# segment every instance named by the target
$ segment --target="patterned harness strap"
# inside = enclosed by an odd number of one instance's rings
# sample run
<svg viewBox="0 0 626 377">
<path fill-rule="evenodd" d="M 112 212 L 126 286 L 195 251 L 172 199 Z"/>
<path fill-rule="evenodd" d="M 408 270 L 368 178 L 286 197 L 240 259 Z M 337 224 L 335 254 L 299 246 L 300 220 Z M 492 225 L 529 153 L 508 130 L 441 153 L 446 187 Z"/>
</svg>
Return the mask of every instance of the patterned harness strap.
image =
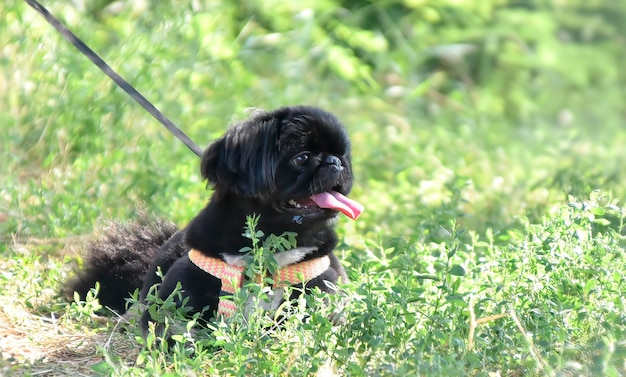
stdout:
<svg viewBox="0 0 626 377">
<path fill-rule="evenodd" d="M 242 287 L 245 275 L 245 267 L 230 265 L 220 259 L 207 256 L 195 249 L 191 249 L 188 255 L 191 261 L 199 268 L 222 281 L 222 287 L 217 312 L 217 316 L 230 317 L 236 312 L 237 308 L 234 302 L 222 297 L 234 295 Z M 314 278 L 319 276 L 329 268 L 330 264 L 330 260 L 328 256 L 321 257 L 285 266 L 279 269 L 273 278 L 274 282 L 273 288 L 279 288 L 304 283 Z"/>
</svg>

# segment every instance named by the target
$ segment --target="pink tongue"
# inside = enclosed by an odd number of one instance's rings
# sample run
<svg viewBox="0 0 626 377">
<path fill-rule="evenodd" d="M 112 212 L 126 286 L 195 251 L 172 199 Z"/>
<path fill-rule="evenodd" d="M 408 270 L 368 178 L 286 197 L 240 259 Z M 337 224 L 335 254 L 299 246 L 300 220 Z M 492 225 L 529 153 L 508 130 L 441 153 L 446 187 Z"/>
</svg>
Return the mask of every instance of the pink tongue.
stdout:
<svg viewBox="0 0 626 377">
<path fill-rule="evenodd" d="M 360 203 L 350 199 L 336 191 L 328 191 L 330 192 L 325 192 L 311 196 L 310 199 L 321 208 L 325 208 L 334 209 L 340 211 L 349 217 L 354 220 L 363 212 L 364 208 Z"/>
</svg>

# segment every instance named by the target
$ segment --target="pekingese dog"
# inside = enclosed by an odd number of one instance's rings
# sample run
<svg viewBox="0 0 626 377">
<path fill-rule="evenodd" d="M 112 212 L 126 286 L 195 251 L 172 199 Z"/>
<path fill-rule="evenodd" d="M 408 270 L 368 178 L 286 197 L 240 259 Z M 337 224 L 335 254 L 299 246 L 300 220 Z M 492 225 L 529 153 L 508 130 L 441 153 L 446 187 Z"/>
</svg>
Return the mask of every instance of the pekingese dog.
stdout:
<svg viewBox="0 0 626 377">
<path fill-rule="evenodd" d="M 174 292 L 178 283 L 182 286 L 181 294 L 173 298 L 177 306 L 186 305 L 190 314 L 201 313 L 201 319 L 208 320 L 218 315 L 229 316 L 237 309 L 228 297 L 242 285 L 246 278 L 244 272 L 246 260 L 240 250 L 251 245 L 251 241 L 241 235 L 247 216 L 259 215 L 257 229 L 267 234 L 297 233 L 295 248 L 274 254 L 279 269 L 273 279 L 277 288 L 289 285 L 304 287 L 304 291 L 317 287 L 323 292 L 334 293 L 337 281 L 348 278 L 333 250 L 338 241 L 334 228 L 339 212 L 355 220 L 363 210 L 362 205 L 346 197 L 353 184 L 349 139 L 341 123 L 334 115 L 314 107 L 296 106 L 258 114 L 234 126 L 205 150 L 201 163 L 201 174 L 213 187 L 213 193 L 207 206 L 180 232 L 169 222 L 142 217 L 134 226 L 114 224 L 101 239 L 89 245 L 84 267 L 68 285 L 68 292 L 77 292 L 82 299 L 97 281 L 101 285 L 98 297 L 102 305 L 121 313 L 126 312 L 126 301 L 132 292 L 141 287 L 140 300 L 144 302 L 152 287 L 158 286 L 157 295 L 164 300 Z M 146 309 L 140 322 L 145 336 L 151 322 L 160 322 Z"/>
</svg>

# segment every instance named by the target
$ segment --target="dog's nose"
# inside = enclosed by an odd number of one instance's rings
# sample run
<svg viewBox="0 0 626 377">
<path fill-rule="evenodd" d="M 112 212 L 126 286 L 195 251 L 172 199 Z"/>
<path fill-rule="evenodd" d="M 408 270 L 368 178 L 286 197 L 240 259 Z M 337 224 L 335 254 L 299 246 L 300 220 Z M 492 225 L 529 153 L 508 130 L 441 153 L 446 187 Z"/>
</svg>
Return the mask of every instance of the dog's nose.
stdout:
<svg viewBox="0 0 626 377">
<path fill-rule="evenodd" d="M 342 171 L 343 169 L 342 163 L 340 159 L 336 156 L 332 155 L 328 155 L 324 161 L 327 165 L 331 165 L 336 171 Z"/>
</svg>

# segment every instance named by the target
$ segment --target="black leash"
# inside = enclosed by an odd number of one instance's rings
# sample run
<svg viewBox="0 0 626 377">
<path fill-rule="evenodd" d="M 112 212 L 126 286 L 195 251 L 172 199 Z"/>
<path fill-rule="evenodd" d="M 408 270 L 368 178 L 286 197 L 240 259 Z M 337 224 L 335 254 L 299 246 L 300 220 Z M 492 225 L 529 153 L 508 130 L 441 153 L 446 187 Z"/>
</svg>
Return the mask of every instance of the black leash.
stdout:
<svg viewBox="0 0 626 377">
<path fill-rule="evenodd" d="M 114 70 L 101 58 L 44 7 L 37 0 L 23 0 L 29 5 L 42 15 L 46 20 L 50 24 L 67 40 L 104 72 L 108 76 L 122 89 L 127 93 L 138 103 L 142 106 L 156 119 L 160 122 L 192 151 L 198 156 L 202 157 L 202 151 L 194 142 L 166 117 L 140 93 Z"/>
</svg>

